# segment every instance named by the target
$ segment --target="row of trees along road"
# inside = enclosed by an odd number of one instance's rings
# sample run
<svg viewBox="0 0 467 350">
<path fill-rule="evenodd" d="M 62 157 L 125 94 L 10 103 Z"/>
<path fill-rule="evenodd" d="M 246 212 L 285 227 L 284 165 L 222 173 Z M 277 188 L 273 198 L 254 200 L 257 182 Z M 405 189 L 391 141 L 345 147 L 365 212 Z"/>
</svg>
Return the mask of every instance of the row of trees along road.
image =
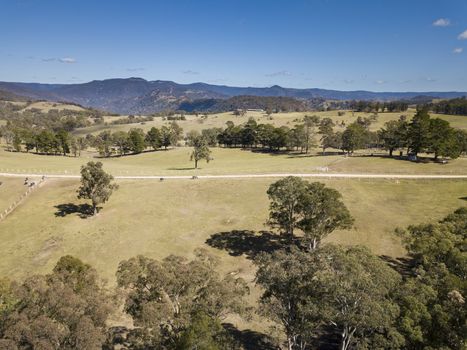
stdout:
<svg viewBox="0 0 467 350">
<path fill-rule="evenodd" d="M 402 238 L 412 263 L 403 265 L 389 264 L 363 247 L 345 247 L 321 243 L 323 238 L 337 228 L 350 229 L 353 220 L 338 192 L 319 183 L 310 183 L 292 176 L 273 183 L 267 191 L 271 201 L 269 224 L 280 229 L 282 245 L 271 251 L 265 246 L 253 261 L 257 267 L 255 282 L 262 288 L 258 306 L 252 306 L 244 299 L 249 293 L 248 283 L 233 274 L 221 275 L 216 270 L 219 260 L 202 249 L 196 250 L 194 260 L 172 255 L 160 260 L 139 256 L 122 261 L 118 266 L 116 291 L 106 287 L 92 267 L 71 256 L 61 257 L 51 274 L 44 276 L 32 276 L 19 283 L 0 278 L 0 349 L 16 350 L 37 349 L 147 349 L 178 350 L 197 349 L 220 350 L 240 349 L 241 343 L 221 324 L 229 314 L 248 320 L 254 311 L 280 327 L 286 340 L 279 336 L 275 349 L 304 350 L 320 348 L 359 349 L 464 349 L 467 344 L 467 319 L 466 294 L 467 254 L 466 250 L 467 208 L 461 208 L 437 223 L 419 225 L 396 231 Z M 88 164 L 88 169 L 82 169 L 84 187 L 101 188 L 98 179 L 109 179 L 98 164 Z M 120 308 L 131 318 L 134 327 L 108 327 L 113 311 Z M 84 198 L 92 198 L 87 191 Z M 102 196 L 108 198 L 108 191 Z"/>
</svg>

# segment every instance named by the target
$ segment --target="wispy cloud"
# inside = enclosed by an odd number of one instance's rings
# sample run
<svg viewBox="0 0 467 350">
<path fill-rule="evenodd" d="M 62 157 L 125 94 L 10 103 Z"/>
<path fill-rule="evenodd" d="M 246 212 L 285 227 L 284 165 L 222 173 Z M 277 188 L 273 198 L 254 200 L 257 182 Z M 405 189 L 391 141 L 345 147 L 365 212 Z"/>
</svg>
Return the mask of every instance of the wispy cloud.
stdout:
<svg viewBox="0 0 467 350">
<path fill-rule="evenodd" d="M 199 75 L 200 73 L 196 71 L 190 70 L 186 70 L 182 71 L 183 74 L 190 75 Z"/>
<path fill-rule="evenodd" d="M 424 79 L 428 82 L 436 82 L 436 79 L 435 79 L 431 77 L 427 77 Z"/>
<path fill-rule="evenodd" d="M 461 40 L 467 40 L 467 30 L 465 30 L 465 31 L 460 34 L 459 33 L 458 39 Z"/>
<path fill-rule="evenodd" d="M 446 27 L 451 25 L 451 23 L 449 19 L 445 18 L 440 18 L 436 20 L 432 23 L 433 26 L 440 27 Z"/>
<path fill-rule="evenodd" d="M 284 70 L 280 71 L 274 72 L 266 74 L 265 75 L 265 76 L 270 77 L 274 77 L 287 76 L 291 76 L 292 74 L 291 72 Z"/>
<path fill-rule="evenodd" d="M 76 59 L 71 57 L 63 57 L 65 58 L 61 58 L 60 57 L 59 62 L 63 63 L 70 64 L 76 63 Z"/>
<path fill-rule="evenodd" d="M 56 61 L 56 58 L 43 58 L 42 61 L 45 62 L 51 62 Z"/>
<path fill-rule="evenodd" d="M 375 83 L 381 85 L 381 84 L 385 84 L 387 82 L 384 80 L 376 80 Z"/>
<path fill-rule="evenodd" d="M 463 52 L 463 48 L 454 48 L 453 51 L 454 54 L 459 54 Z"/>
<path fill-rule="evenodd" d="M 347 84 L 353 84 L 355 81 L 351 79 L 344 79 L 344 83 Z"/>
<path fill-rule="evenodd" d="M 145 68 L 141 67 L 137 67 L 139 68 L 127 68 L 126 70 L 129 72 L 138 72 L 145 71 Z"/>
</svg>

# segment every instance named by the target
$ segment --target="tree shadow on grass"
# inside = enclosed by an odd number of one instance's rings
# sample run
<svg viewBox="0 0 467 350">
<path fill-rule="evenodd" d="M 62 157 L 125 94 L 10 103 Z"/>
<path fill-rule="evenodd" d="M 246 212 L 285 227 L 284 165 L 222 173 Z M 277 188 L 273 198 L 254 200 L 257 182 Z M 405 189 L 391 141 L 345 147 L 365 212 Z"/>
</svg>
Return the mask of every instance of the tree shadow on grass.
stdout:
<svg viewBox="0 0 467 350">
<path fill-rule="evenodd" d="M 461 200 L 467 201 L 467 196 L 463 197 L 459 197 L 460 201 Z"/>
<path fill-rule="evenodd" d="M 183 167 L 179 168 L 175 167 L 172 167 L 167 169 L 168 170 L 182 171 L 195 170 L 195 168 L 193 167 Z M 202 168 L 198 168 L 198 170 L 200 169 Z"/>
<path fill-rule="evenodd" d="M 380 258 L 384 261 L 391 267 L 404 277 L 409 277 L 414 275 L 413 269 L 415 265 L 413 259 L 409 257 L 403 257 L 395 258 L 385 255 L 381 255 Z"/>
<path fill-rule="evenodd" d="M 249 350 L 277 350 L 278 348 L 277 344 L 270 337 L 265 334 L 247 329 L 248 330 L 239 330 L 233 325 L 229 323 L 224 323 L 223 327 L 232 338 L 241 345 L 242 349 Z"/>
<path fill-rule="evenodd" d="M 92 206 L 88 204 L 81 204 L 77 205 L 72 203 L 68 203 L 64 204 L 60 204 L 55 206 L 57 210 L 57 212 L 55 212 L 55 216 L 58 217 L 64 217 L 73 214 L 77 213 L 79 217 L 83 219 L 87 218 L 94 215 L 92 214 L 94 214 Z"/>
<path fill-rule="evenodd" d="M 292 245 L 299 245 L 299 240 L 296 238 L 288 238 L 266 231 L 261 231 L 257 233 L 249 230 L 233 230 L 231 231 L 216 233 L 206 240 L 206 243 L 210 246 L 218 249 L 225 250 L 232 256 L 240 256 L 245 254 L 250 259 L 254 259 L 259 253 L 271 253 L 280 249 L 288 248 Z"/>
</svg>

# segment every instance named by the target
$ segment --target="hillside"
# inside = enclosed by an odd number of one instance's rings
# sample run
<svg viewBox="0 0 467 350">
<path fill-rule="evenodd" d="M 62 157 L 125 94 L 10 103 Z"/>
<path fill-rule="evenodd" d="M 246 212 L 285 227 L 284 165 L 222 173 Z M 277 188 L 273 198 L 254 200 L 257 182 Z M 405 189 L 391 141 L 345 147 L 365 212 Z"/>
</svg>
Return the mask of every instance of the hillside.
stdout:
<svg viewBox="0 0 467 350">
<path fill-rule="evenodd" d="M 286 88 L 275 85 L 271 87 L 258 88 L 248 87 L 234 87 L 201 83 L 185 84 L 180 84 L 170 81 L 148 81 L 141 78 L 129 78 L 127 79 L 119 79 L 97 80 L 81 84 L 50 84 L 28 83 L 0 82 L 0 89 L 8 93 L 33 99 L 43 99 L 51 101 L 66 101 L 77 103 L 81 105 L 124 114 L 147 114 L 169 109 L 176 110 L 195 102 L 202 106 L 207 103 L 209 109 L 220 101 L 205 101 L 208 100 L 226 100 L 235 96 L 284 97 L 301 100 L 306 102 L 315 99 L 338 100 L 391 100 L 410 99 L 421 95 L 434 98 L 453 98 L 467 96 L 467 92 L 385 92 L 328 90 L 315 88 L 309 89 L 302 89 Z"/>
</svg>

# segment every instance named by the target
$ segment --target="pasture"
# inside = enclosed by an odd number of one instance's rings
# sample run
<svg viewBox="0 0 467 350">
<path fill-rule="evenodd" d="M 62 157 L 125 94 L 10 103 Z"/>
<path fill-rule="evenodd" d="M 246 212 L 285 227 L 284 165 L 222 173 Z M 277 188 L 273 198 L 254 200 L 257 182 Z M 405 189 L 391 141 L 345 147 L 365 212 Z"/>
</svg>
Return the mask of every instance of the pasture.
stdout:
<svg viewBox="0 0 467 350">
<path fill-rule="evenodd" d="M 315 112 L 307 112 L 275 113 L 269 117 L 264 113 L 256 111 L 248 111 L 245 116 L 236 116 L 231 112 L 209 114 L 207 118 L 203 118 L 201 113 L 199 116 L 193 115 L 185 115 L 186 120 L 178 120 L 177 123 L 183 128 L 185 133 L 194 130 L 200 131 L 204 129 L 216 127 L 224 128 L 227 121 L 231 121 L 237 124 L 245 123 L 250 117 L 255 119 L 259 123 L 268 123 L 277 126 L 287 126 L 292 127 L 300 122 L 305 115 L 316 115 L 321 118 L 330 117 L 337 125 L 334 129 L 343 131 L 345 127 L 340 125 L 343 121 L 346 125 L 354 121 L 359 117 L 369 117 L 372 113 L 345 111 L 344 116 L 339 116 L 337 111 Z M 154 120 L 142 123 L 112 125 L 111 122 L 123 117 L 116 117 L 108 116 L 104 118 L 106 124 L 96 125 L 76 130 L 75 135 L 81 136 L 89 133 L 96 134 L 106 130 L 117 131 L 127 131 L 133 128 L 140 128 L 146 131 L 153 127 L 159 128 L 164 125 L 169 125 L 171 121 L 162 119 L 161 117 L 155 117 Z M 410 119 L 417 112 L 413 109 L 409 109 L 408 111 L 395 113 L 379 113 L 376 121 L 370 126 L 370 130 L 375 131 L 383 127 L 386 122 L 390 120 L 396 120 L 402 115 L 406 116 Z M 431 114 L 433 118 L 437 117 L 449 121 L 451 125 L 456 128 L 467 129 L 466 116 Z"/>
<path fill-rule="evenodd" d="M 315 150 L 311 154 L 289 153 L 265 153 L 235 148 L 212 148 L 212 161 L 208 163 L 201 161 L 198 169 L 194 170 L 194 164 L 190 161 L 191 147 L 180 147 L 172 149 L 110 158 L 96 158 L 97 154 L 93 152 L 84 152 L 81 157 L 42 155 L 27 153 L 8 152 L 0 148 L 0 172 L 17 173 L 58 174 L 79 174 L 80 166 L 89 161 L 102 161 L 105 169 L 114 175 L 153 175 L 157 176 L 178 175 L 201 175 L 283 173 L 318 173 L 323 167 L 327 167 L 329 172 L 350 173 L 423 174 L 467 174 L 467 158 L 461 158 L 451 161 L 447 164 L 429 163 L 424 164 L 395 159 L 386 158 L 386 154 L 371 156 L 358 156 L 346 157 L 342 155 L 330 155 L 322 156 L 319 150 Z"/>
</svg>

